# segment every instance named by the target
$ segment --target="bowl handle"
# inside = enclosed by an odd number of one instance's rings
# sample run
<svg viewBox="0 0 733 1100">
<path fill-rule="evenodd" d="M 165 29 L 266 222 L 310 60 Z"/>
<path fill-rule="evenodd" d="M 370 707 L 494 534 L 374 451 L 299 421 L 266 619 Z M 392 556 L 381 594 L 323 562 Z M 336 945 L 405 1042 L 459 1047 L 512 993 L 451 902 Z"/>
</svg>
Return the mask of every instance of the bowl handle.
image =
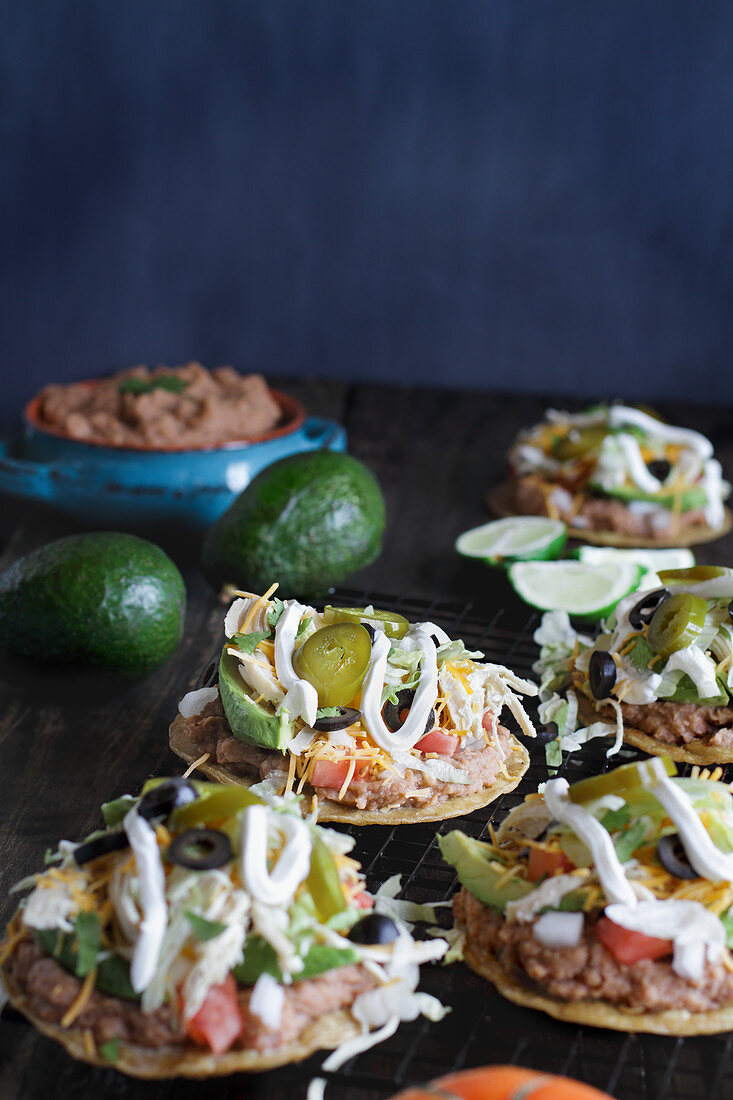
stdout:
<svg viewBox="0 0 733 1100">
<path fill-rule="evenodd" d="M 305 448 L 309 450 L 326 449 L 343 452 L 346 448 L 346 433 L 344 428 L 334 420 L 316 417 L 308 417 L 301 428 Z"/>
<path fill-rule="evenodd" d="M 23 498 L 48 500 L 53 497 L 55 486 L 51 474 L 58 467 L 54 464 L 41 463 L 12 456 L 14 440 L 0 439 L 0 491 Z"/>
</svg>

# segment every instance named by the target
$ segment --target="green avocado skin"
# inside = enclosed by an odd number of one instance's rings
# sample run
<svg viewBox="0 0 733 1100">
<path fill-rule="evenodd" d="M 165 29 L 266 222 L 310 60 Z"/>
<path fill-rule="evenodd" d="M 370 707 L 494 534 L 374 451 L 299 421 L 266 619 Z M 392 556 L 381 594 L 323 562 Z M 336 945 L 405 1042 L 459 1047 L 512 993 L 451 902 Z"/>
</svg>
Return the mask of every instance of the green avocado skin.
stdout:
<svg viewBox="0 0 733 1100">
<path fill-rule="evenodd" d="M 61 664 L 96 668 L 132 678 L 138 678 L 167 660 L 180 642 L 185 614 L 186 595 L 183 580 L 177 567 L 159 547 L 149 541 L 124 533 L 104 532 L 75 535 L 52 542 L 16 561 L 0 577 L 0 649 L 42 664 Z"/>
<path fill-rule="evenodd" d="M 216 589 L 229 582 L 256 592 L 264 592 L 275 579 L 280 583 L 279 596 L 317 596 L 375 559 L 380 550 L 385 524 L 385 506 L 381 490 L 373 474 L 360 462 L 348 454 L 320 451 L 286 457 L 261 472 L 208 531 L 202 550 L 202 566 L 207 579 Z"/>
</svg>

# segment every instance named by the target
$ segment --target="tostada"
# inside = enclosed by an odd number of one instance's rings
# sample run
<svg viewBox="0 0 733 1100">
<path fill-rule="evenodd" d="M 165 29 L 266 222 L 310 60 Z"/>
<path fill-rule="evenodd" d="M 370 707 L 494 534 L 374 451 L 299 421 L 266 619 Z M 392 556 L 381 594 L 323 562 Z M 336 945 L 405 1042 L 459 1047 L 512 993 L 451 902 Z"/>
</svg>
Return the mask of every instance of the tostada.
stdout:
<svg viewBox="0 0 733 1100">
<path fill-rule="evenodd" d="M 557 1018 L 585 1025 L 672 1035 L 716 1033 L 733 1029 L 733 797 L 729 786 L 709 777 L 677 778 L 670 758 L 651 758 L 569 786 L 563 777 L 547 781 L 542 794 L 531 795 L 510 813 L 488 844 L 454 831 L 439 839 L 444 858 L 455 867 L 462 888 L 454 900 L 454 916 L 464 935 L 464 959 L 514 1003 L 544 1011 Z"/>
<path fill-rule="evenodd" d="M 506 513 L 546 515 L 565 521 L 576 536 L 615 545 L 682 545 L 715 537 L 729 527 L 729 518 L 722 503 L 730 490 L 708 439 L 699 432 L 670 425 L 637 408 L 615 404 L 595 406 L 575 414 L 549 409 L 542 423 L 521 432 L 508 453 L 510 481 L 489 497 L 491 504 Z"/>
<path fill-rule="evenodd" d="M 11 1004 L 76 1058 L 142 1078 L 201 1077 L 265 1069 L 303 1059 L 318 1049 L 340 1048 L 338 1057 L 351 1056 L 394 1032 L 401 1019 L 413 1019 L 421 1012 L 436 1020 L 444 1011 L 435 998 L 415 991 L 421 962 L 441 957 L 448 945 L 442 940 L 416 942 L 405 927 L 374 911 L 357 863 L 347 855 L 354 841 L 303 818 L 295 798 L 262 800 L 247 789 L 178 779 L 148 782 L 140 798 L 126 796 L 102 807 L 107 826 L 78 845 L 62 840 L 44 870 L 17 885 L 31 891 L 18 908 L 0 948 L 0 970 Z"/>
<path fill-rule="evenodd" d="M 206 687 L 185 695 L 170 731 L 170 747 L 188 763 L 210 754 L 200 768 L 216 780 L 251 785 L 265 781 L 268 789 L 304 793 L 306 807 L 316 798 L 318 820 L 339 820 L 362 824 L 440 820 L 478 809 L 517 785 L 529 764 L 525 748 L 498 720 L 505 705 L 527 736 L 535 732 L 517 694 L 537 695 L 536 685 L 521 679 L 505 667 L 480 661 L 483 654 L 471 651 L 431 622 L 410 623 L 400 614 L 367 608 L 326 607 L 322 612 L 294 600 L 284 602 L 272 596 L 275 586 L 264 595 L 242 594 L 230 607 L 224 622 L 226 638 L 219 665 L 218 686 Z"/>
<path fill-rule="evenodd" d="M 699 565 L 688 569 L 659 572 L 660 587 L 631 594 L 620 601 L 599 636 L 594 639 L 574 631 L 565 613 L 547 612 L 534 636 L 541 649 L 540 658 L 534 667 L 541 680 L 540 720 L 558 725 L 558 739 L 547 746 L 548 762 L 556 765 L 562 759 L 560 749 L 573 750 L 592 737 L 606 735 L 615 738 L 609 755 L 618 750 L 623 740 L 652 754 L 668 754 L 675 760 L 703 764 L 733 762 L 733 569 Z"/>
</svg>

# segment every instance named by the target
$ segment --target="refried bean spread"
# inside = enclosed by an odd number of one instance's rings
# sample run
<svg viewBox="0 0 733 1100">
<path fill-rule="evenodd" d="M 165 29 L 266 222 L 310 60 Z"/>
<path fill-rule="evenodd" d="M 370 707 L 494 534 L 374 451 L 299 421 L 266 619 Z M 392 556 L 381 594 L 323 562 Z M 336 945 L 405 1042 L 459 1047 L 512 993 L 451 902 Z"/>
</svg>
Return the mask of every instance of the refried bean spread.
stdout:
<svg viewBox="0 0 733 1100">
<path fill-rule="evenodd" d="M 38 419 L 42 427 L 80 441 L 104 445 L 154 449 L 211 447 L 260 435 L 277 427 L 282 410 L 260 374 L 242 375 L 228 365 L 209 371 L 196 361 L 177 367 L 156 367 L 136 366 L 99 380 L 46 386 L 38 396 Z"/>
</svg>

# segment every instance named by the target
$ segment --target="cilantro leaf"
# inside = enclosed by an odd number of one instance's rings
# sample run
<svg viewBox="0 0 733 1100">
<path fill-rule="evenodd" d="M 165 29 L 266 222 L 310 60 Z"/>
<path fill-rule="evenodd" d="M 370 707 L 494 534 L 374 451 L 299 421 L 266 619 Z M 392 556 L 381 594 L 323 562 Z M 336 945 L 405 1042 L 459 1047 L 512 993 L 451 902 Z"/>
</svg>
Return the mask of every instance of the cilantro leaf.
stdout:
<svg viewBox="0 0 733 1100">
<path fill-rule="evenodd" d="M 300 621 L 295 637 L 299 637 L 307 628 L 312 620 L 312 616 L 308 615 Z"/>
<path fill-rule="evenodd" d="M 656 652 L 641 634 L 636 639 L 633 646 L 625 656 L 628 662 L 635 668 L 641 670 L 646 670 L 651 660 L 656 656 Z"/>
<path fill-rule="evenodd" d="M 78 977 L 84 977 L 96 967 L 100 949 L 101 933 L 98 915 L 94 912 L 83 911 L 78 913 L 75 919 L 75 931 L 77 947 L 77 958 L 75 972 Z"/>
<path fill-rule="evenodd" d="M 270 631 L 253 631 L 249 633 L 238 633 L 234 634 L 231 640 L 238 646 L 241 651 L 247 654 L 252 654 L 259 643 L 260 642 L 270 637 Z"/>
<path fill-rule="evenodd" d="M 282 614 L 284 610 L 284 602 L 280 599 L 274 596 L 271 601 L 272 605 L 268 611 L 267 616 L 268 625 L 273 629 Z"/>
<path fill-rule="evenodd" d="M 117 1036 L 101 1044 L 99 1048 L 100 1052 L 106 1061 L 114 1065 L 119 1060 L 119 1054 L 120 1040 Z"/>
<path fill-rule="evenodd" d="M 150 393 L 157 389 L 180 394 L 188 387 L 190 381 L 171 374 L 165 374 L 157 377 L 148 379 L 133 376 L 122 381 L 118 387 L 119 392 L 123 394 L 128 393 L 136 396 Z"/>
<path fill-rule="evenodd" d="M 622 829 L 627 825 L 631 817 L 631 810 L 626 804 L 617 810 L 608 810 L 600 821 L 601 825 L 609 832 Z"/>
<path fill-rule="evenodd" d="M 316 717 L 318 719 L 338 716 L 341 712 L 341 707 L 336 706 L 332 707 L 317 708 Z"/>
<path fill-rule="evenodd" d="M 618 858 L 621 863 L 627 862 L 632 856 L 638 847 L 644 842 L 646 835 L 646 824 L 642 821 L 636 821 L 633 825 L 621 832 L 614 840 L 614 845 Z"/>
<path fill-rule="evenodd" d="M 186 910 L 185 915 L 191 925 L 194 933 L 199 940 L 206 941 L 214 939 L 226 930 L 227 925 L 220 922 L 209 920 L 191 911 Z"/>
</svg>

